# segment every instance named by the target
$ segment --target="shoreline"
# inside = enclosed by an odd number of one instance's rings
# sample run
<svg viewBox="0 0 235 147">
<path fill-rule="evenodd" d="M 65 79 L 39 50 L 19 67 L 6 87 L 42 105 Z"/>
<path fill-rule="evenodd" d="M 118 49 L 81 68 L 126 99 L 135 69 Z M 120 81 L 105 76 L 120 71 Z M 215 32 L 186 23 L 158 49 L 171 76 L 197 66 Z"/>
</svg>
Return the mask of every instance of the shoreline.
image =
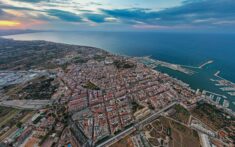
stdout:
<svg viewBox="0 0 235 147">
<path fill-rule="evenodd" d="M 140 55 L 134 56 L 130 55 L 126 55 L 123 53 L 117 53 L 113 52 L 108 49 L 110 47 L 97 47 L 94 45 L 85 45 L 86 43 L 85 44 L 83 43 L 74 43 L 76 42 L 71 43 L 71 42 L 69 43 L 65 41 L 55 40 L 51 39 L 47 40 L 49 39 L 35 39 L 31 38 L 29 39 L 25 39 L 17 38 L 17 36 L 21 35 L 25 35 L 23 34 L 17 34 L 13 35 L 10 35 L 0 36 L 0 38 L 3 37 L 1 38 L 7 39 L 11 39 L 21 41 L 46 41 L 50 42 L 66 44 L 71 45 L 78 45 L 82 44 L 81 46 L 84 46 L 98 48 L 104 50 L 110 53 L 119 55 L 123 56 L 136 57 L 142 57 L 141 55 L 139 56 Z M 164 60 L 161 59 L 160 61 L 165 62 L 171 63 L 175 65 L 180 65 L 182 67 L 186 67 L 194 69 L 204 69 L 202 68 L 198 68 L 203 65 L 203 67 L 207 66 L 209 64 L 215 63 L 214 62 L 214 60 L 209 59 L 209 60 L 204 62 L 204 63 L 200 63 L 200 60 L 198 64 L 197 62 L 196 65 L 191 65 L 177 64 L 173 62 L 171 62 Z M 48 33 L 49 32 L 36 32 L 32 34 Z M 226 78 L 231 80 L 229 81 L 234 81 L 229 78 Z M 143 55 L 146 56 L 148 55 Z M 203 64 L 207 64 L 205 65 Z"/>
<path fill-rule="evenodd" d="M 199 90 L 195 91 L 187 83 L 177 79 L 170 75 L 147 66 L 143 63 L 138 62 L 134 57 L 128 57 L 117 55 L 99 48 L 99 50 L 107 53 L 108 54 L 97 53 L 96 51 L 83 53 L 83 56 L 87 56 L 91 57 L 87 61 L 80 64 L 73 62 L 68 62 L 70 66 L 62 70 L 58 72 L 58 78 L 61 83 L 57 94 L 53 94 L 59 101 L 52 104 L 61 104 L 64 106 L 68 106 L 68 113 L 74 115 L 82 113 L 69 121 L 73 131 L 80 132 L 75 135 L 76 139 L 82 141 L 82 144 L 86 144 L 90 142 L 89 138 L 92 138 L 91 143 L 101 146 L 112 143 L 130 131 L 131 133 L 132 129 L 138 128 L 154 120 L 161 114 L 176 104 L 181 104 L 188 109 L 198 105 L 198 102 L 207 101 L 211 104 L 232 115 L 235 115 L 232 110 L 222 107 L 212 100 L 205 94 Z M 103 118 L 102 122 L 107 119 L 106 123 L 97 125 L 103 130 L 95 130 L 96 133 L 87 129 L 89 125 L 85 128 L 81 128 L 76 125 L 75 121 L 80 121 L 80 115 L 89 118 L 91 113 L 94 116 L 92 122 L 100 122 L 101 113 Z M 137 113 L 139 113 L 134 119 L 132 113 L 127 113 L 120 116 L 121 111 L 114 115 L 117 109 L 121 109 L 125 112 L 131 112 L 132 105 L 125 96 L 132 98 L 139 103 L 144 105 L 146 107 Z M 105 137 L 106 135 L 113 137 L 101 144 L 97 143 L 101 140 L 99 136 Z M 39 102 L 26 103 L 23 100 L 21 105 L 16 108 L 33 105 Z M 100 61 L 94 59 L 95 54 L 104 55 L 105 59 Z M 6 101 L 9 103 L 0 103 L 8 106 L 18 104 L 20 101 Z M 123 69 L 124 66 L 117 66 L 114 61 L 125 61 L 119 63 L 130 65 Z M 153 110 L 148 107 L 147 99 L 150 99 L 152 104 Z M 104 89 L 115 93 L 102 93 Z M 87 83 L 87 79 L 89 81 L 85 88 L 81 83 Z M 127 118 L 128 118 L 126 122 L 121 122 L 121 120 Z M 78 55 L 76 53 L 75 56 L 70 56 L 72 59 Z M 128 129 L 124 127 L 131 125 L 132 126 Z M 88 107 L 90 111 L 85 112 L 85 111 Z M 121 131 L 122 132 L 117 131 L 117 126 Z M 53 70 L 60 67 L 55 66 Z M 107 71 L 108 75 L 103 76 Z M 24 51 L 27 45 L 27 43 L 23 49 Z M 57 57 L 56 59 L 64 58 L 62 57 Z M 36 68 L 40 67 L 37 63 Z M 50 68 L 45 68 L 46 70 L 50 70 Z M 117 87 L 126 87 L 122 89 Z M 68 53 L 61 52 L 65 55 Z M 87 87 L 91 90 L 88 92 Z M 55 108 L 51 107 L 54 112 Z M 54 46 L 58 46 L 56 42 Z M 70 47 L 77 47 L 76 46 L 67 46 Z M 10 65 L 10 61 L 6 63 Z M 112 123 L 117 125 L 109 125 Z M 81 120 L 85 122 L 86 124 L 86 120 Z M 85 51 L 89 51 L 86 48 Z M 129 83 L 135 83 L 133 85 Z M 142 90 L 142 93 L 138 93 Z M 81 133 L 83 136 L 80 137 Z M 67 93 L 65 92 L 69 89 Z"/>
<path fill-rule="evenodd" d="M 180 67 L 182 66 L 183 67 L 184 65 L 180 65 L 172 63 L 170 63 L 163 61 L 152 59 L 148 57 L 146 58 L 148 58 L 154 61 L 154 62 L 157 61 L 159 65 L 160 64 L 165 64 L 162 66 L 173 70 L 175 69 L 173 68 L 176 68 L 175 71 L 178 71 L 190 76 L 192 72 L 191 71 L 190 69 L 188 72 L 188 69 L 186 70 L 179 68 L 181 69 L 177 69 L 177 67 L 180 66 Z M 136 57 L 125 55 L 120 54 L 116 54 L 101 48 L 93 47 L 91 48 L 93 48 L 101 50 L 108 53 L 108 54 L 112 54 L 117 56 L 121 56 L 124 57 L 137 59 L 140 58 L 145 58 L 147 57 Z M 195 68 L 199 68 L 201 69 L 205 66 L 214 62 L 211 60 L 210 60 L 205 63 L 197 67 L 191 66 Z M 55 42 L 43 40 L 43 41 L 48 42 L 63 44 L 75 46 L 80 46 L 82 45 L 70 44 L 63 43 L 57 42 Z M 182 80 L 176 79 L 182 82 L 183 83 L 185 83 L 184 86 L 190 84 L 187 82 L 183 82 Z M 156 71 L 163 73 L 163 74 L 166 72 L 162 72 L 158 70 Z M 174 77 L 168 74 L 170 77 L 174 79 Z M 13 40 L 17 41 L 21 41 L 23 40 L 18 40 L 14 39 Z M 33 41 L 42 41 L 40 40 L 30 40 Z M 232 106 L 234 104 L 232 100 L 231 102 Z M 194 89 L 192 90 L 196 91 L 196 89 Z M 90 46 L 86 46 L 84 47 L 88 47 Z M 170 66 L 170 67 L 168 66 L 169 64 Z M 202 67 L 202 68 L 199 67 L 203 66 Z M 177 66 L 174 65 L 179 65 Z M 191 87 L 189 88 L 192 89 Z M 5 37 L 4 39 L 6 39 Z M 203 90 L 202 88 L 201 90 Z"/>
<path fill-rule="evenodd" d="M 212 96 L 213 97 L 222 97 L 217 99 L 219 99 L 219 102 L 221 98 L 221 103 L 218 103 L 219 105 L 224 106 L 224 103 L 228 103 L 228 105 L 226 105 L 226 109 L 230 104 L 230 108 L 233 112 L 233 105 L 235 105 L 235 104 L 231 98 L 230 100 L 229 98 L 229 102 L 225 102 L 228 100 L 228 98 L 225 94 L 227 94 L 231 96 L 231 97 L 235 95 L 233 92 L 227 92 L 220 88 L 224 94 L 221 93 L 220 94 L 215 91 L 212 91 L 208 89 L 207 90 L 203 88 L 191 88 L 189 82 L 182 81 L 181 78 L 177 78 L 173 76 L 167 72 L 163 72 L 156 69 L 154 69 L 160 65 L 161 67 L 161 61 L 150 58 L 152 56 L 146 56 L 142 57 L 133 57 L 135 58 L 140 62 L 144 64 L 150 68 L 151 68 L 159 72 L 164 73 L 170 77 L 174 79 L 176 79 L 176 81 L 180 81 L 180 83 L 185 83 L 181 85 L 183 85 L 188 87 L 194 91 L 195 91 L 199 89 L 203 91 L 204 91 L 205 94 L 208 94 Z M 197 67 L 193 66 L 187 66 L 189 67 L 197 69 L 204 69 L 202 68 L 208 65 L 208 64 L 212 64 L 213 62 L 214 61 L 210 60 L 206 62 Z M 170 65 L 170 66 L 162 66 L 172 70 L 183 73 L 189 76 L 191 76 L 191 74 L 186 73 L 183 71 L 178 70 L 176 69 L 172 69 L 171 67 L 171 64 L 174 65 L 176 64 L 169 63 Z M 218 76 L 219 72 L 218 72 L 214 74 L 214 76 Z M 220 78 L 232 83 L 232 82 L 225 79 L 221 77 Z M 180 65 L 178 66 L 182 66 L 184 65 Z M 168 62 L 163 62 L 166 63 Z M 216 80 L 215 81 L 216 83 Z"/>
</svg>

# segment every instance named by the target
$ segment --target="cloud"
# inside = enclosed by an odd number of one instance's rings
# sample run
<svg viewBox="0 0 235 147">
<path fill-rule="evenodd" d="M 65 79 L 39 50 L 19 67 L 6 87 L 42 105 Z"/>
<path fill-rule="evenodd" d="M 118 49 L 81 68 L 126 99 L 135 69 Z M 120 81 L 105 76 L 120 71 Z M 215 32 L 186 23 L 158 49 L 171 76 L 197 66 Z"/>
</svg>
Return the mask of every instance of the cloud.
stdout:
<svg viewBox="0 0 235 147">
<path fill-rule="evenodd" d="M 233 0 L 199 0 L 195 1 L 188 1 L 184 3 L 180 6 L 170 8 L 159 11 L 157 11 L 146 9 L 141 8 L 127 9 L 102 9 L 101 11 L 106 14 L 113 17 L 123 19 L 127 21 L 128 20 L 134 22 L 134 21 L 141 22 L 152 25 L 157 24 L 166 25 L 171 26 L 169 25 L 186 24 L 193 24 L 195 21 L 198 23 L 211 25 L 216 23 L 214 22 L 218 21 L 225 20 L 234 20 L 235 18 L 235 1 Z M 197 20 L 202 20 L 200 21 L 196 21 Z"/>
<path fill-rule="evenodd" d="M 116 18 L 112 17 L 106 17 L 105 20 L 107 22 L 118 22 L 120 21 Z"/>
<path fill-rule="evenodd" d="M 114 17 L 120 18 L 131 19 L 141 19 L 154 18 L 156 14 L 156 12 L 147 12 L 146 9 L 139 8 L 136 8 L 132 9 L 117 9 L 109 10 L 101 9 L 101 11 L 105 13 Z"/>
<path fill-rule="evenodd" d="M 79 25 L 83 24 L 88 27 L 92 24 L 97 27 L 113 26 L 118 28 L 118 26 L 125 28 L 144 29 L 165 29 L 172 28 L 176 29 L 185 27 L 189 28 L 194 27 L 204 28 L 213 27 L 221 27 L 228 26 L 235 29 L 234 27 L 235 13 L 235 0 L 182 0 L 183 2 L 176 5 L 172 4 L 172 2 L 166 2 L 164 8 L 159 6 L 161 9 L 150 5 L 158 3 L 150 1 L 143 3 L 141 2 L 137 5 L 133 5 L 133 2 L 116 2 L 112 3 L 108 0 L 105 2 L 98 0 L 89 0 L 85 1 L 79 0 L 71 0 L 67 1 L 61 0 L 0 0 L 0 19 L 4 19 L 9 18 L 23 22 L 35 21 L 36 20 L 44 22 L 48 22 L 48 26 L 67 24 L 65 27 L 71 25 Z M 73 22 L 83 22 L 78 24 Z"/>
<path fill-rule="evenodd" d="M 39 11 L 34 9 L 28 7 L 20 6 L 15 6 L 7 4 L 2 4 L 4 3 L 1 4 L 0 2 L 0 8 L 5 9 L 19 10 L 23 10 L 34 11 Z"/>
<path fill-rule="evenodd" d="M 90 5 L 94 5 L 101 6 L 102 4 L 103 3 L 94 2 L 90 2 Z"/>
<path fill-rule="evenodd" d="M 4 19 L 9 18 L 9 15 L 1 9 L 0 10 L 0 19 Z"/>
<path fill-rule="evenodd" d="M 3 12 L 0 8 L 0 14 L 1 16 L 4 12 L 4 10 Z"/>
<path fill-rule="evenodd" d="M 24 2 L 33 3 L 37 3 L 45 1 L 43 2 L 49 2 L 51 0 L 15 0 L 14 1 Z"/>
<path fill-rule="evenodd" d="M 105 17 L 105 15 L 99 14 L 95 14 L 89 13 L 91 14 L 84 14 L 83 16 L 87 18 L 89 20 L 96 23 L 102 23 L 106 22 Z"/>
<path fill-rule="evenodd" d="M 191 16 L 199 18 L 210 17 L 218 18 L 231 17 L 235 17 L 235 1 L 233 0 L 202 0 L 204 1 L 189 2 L 181 6 L 167 9 L 159 12 L 158 14 L 162 17 L 160 18 L 173 18 L 177 16 Z"/>
<path fill-rule="evenodd" d="M 66 11 L 59 10 L 55 9 L 51 9 L 46 11 L 48 15 L 57 17 L 58 18 L 61 20 L 71 22 L 80 22 L 82 21 L 81 17 L 74 13 L 73 13 Z"/>
<path fill-rule="evenodd" d="M 16 17 L 25 17 L 24 13 L 23 13 L 20 11 L 18 11 L 10 9 L 4 9 L 3 11 L 6 13 Z"/>
</svg>

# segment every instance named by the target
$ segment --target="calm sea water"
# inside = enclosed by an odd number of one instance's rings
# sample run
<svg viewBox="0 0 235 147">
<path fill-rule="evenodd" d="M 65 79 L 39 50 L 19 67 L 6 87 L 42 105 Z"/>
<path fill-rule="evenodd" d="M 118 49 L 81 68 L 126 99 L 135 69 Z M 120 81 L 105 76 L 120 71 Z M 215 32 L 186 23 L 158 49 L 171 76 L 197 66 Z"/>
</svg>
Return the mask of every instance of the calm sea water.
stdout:
<svg viewBox="0 0 235 147">
<path fill-rule="evenodd" d="M 188 65 L 197 66 L 209 60 L 214 60 L 214 63 L 207 66 L 201 70 L 197 70 L 197 73 L 192 76 L 186 75 L 166 68 L 160 67 L 157 69 L 190 84 L 191 87 L 195 89 L 203 89 L 225 95 L 227 96 L 230 103 L 230 108 L 235 109 L 235 105 L 231 103 L 235 101 L 235 97 L 230 96 L 216 87 L 210 79 L 215 77 L 212 75 L 219 70 L 221 71 L 221 76 L 235 83 L 235 34 L 209 34 L 199 33 L 201 34 L 193 33 L 170 33 L 148 32 L 44 32 L 42 33 L 36 33 L 6 36 L 9 38 L 20 40 L 44 40 L 56 42 L 80 45 L 92 46 L 104 49 L 110 52 L 120 54 L 131 56 L 142 56 L 151 55 L 153 58 L 173 63 Z"/>
</svg>

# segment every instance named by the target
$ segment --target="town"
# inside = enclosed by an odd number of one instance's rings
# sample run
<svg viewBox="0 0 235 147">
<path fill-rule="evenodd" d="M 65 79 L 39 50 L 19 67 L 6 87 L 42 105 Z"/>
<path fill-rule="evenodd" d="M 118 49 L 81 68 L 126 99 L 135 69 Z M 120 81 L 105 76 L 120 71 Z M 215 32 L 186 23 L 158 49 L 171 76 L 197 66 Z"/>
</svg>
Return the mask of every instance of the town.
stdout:
<svg viewBox="0 0 235 147">
<path fill-rule="evenodd" d="M 85 146 L 178 146 L 182 145 L 186 146 L 191 142 L 195 142 L 193 146 L 229 146 L 233 147 L 234 143 L 235 122 L 234 115 L 227 112 L 210 103 L 210 99 L 200 90 L 195 91 L 186 84 L 163 73 L 157 71 L 136 60 L 136 58 L 119 56 L 108 53 L 99 49 L 71 45 L 66 47 L 67 51 L 64 56 L 60 55 L 47 60 L 46 62 L 53 65 L 45 67 L 41 64 L 34 63 L 32 69 L 27 73 L 15 73 L 10 76 L 3 75 L 8 82 L 11 77 L 12 85 L 3 85 L 9 83 L 3 80 L 2 83 L 0 106 L 0 140 L 2 146 L 23 146 L 27 147 L 38 146 L 48 147 L 53 146 L 57 147 L 68 146 L 76 147 Z M 40 46 L 46 49 L 48 44 L 50 48 L 55 48 L 60 45 L 53 43 L 39 42 Z M 2 71 L 12 69 L 14 65 L 8 65 L 4 62 Z M 21 67 L 26 72 L 29 66 L 22 67 L 17 61 L 17 66 Z M 36 74 L 30 76 L 33 70 Z M 27 65 L 32 65 L 25 62 L 22 62 Z M 178 136 L 185 139 L 176 138 Z"/>
</svg>

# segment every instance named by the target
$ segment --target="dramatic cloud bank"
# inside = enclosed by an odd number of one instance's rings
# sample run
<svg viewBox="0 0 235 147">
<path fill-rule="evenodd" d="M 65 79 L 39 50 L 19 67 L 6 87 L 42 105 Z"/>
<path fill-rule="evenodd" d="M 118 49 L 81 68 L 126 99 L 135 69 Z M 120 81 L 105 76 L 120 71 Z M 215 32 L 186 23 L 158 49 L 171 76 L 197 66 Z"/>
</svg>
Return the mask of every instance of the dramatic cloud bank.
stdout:
<svg viewBox="0 0 235 147">
<path fill-rule="evenodd" d="M 71 0 L 67 1 L 61 0 L 0 0 L 0 20 L 5 23 L 0 26 L 3 29 L 11 27 L 19 28 L 42 29 L 59 29 L 63 30 L 76 29 L 102 29 L 110 29 L 110 30 L 119 28 L 121 30 L 166 30 L 177 29 L 181 30 L 188 29 L 217 29 L 221 30 L 226 27 L 226 29 L 235 30 L 235 0 L 168 0 L 170 1 L 162 0 L 132 0 L 120 2 L 121 1 L 107 0 L 100 1 L 98 0 Z M 19 22 L 12 25 L 7 25 L 6 22 Z"/>
</svg>

